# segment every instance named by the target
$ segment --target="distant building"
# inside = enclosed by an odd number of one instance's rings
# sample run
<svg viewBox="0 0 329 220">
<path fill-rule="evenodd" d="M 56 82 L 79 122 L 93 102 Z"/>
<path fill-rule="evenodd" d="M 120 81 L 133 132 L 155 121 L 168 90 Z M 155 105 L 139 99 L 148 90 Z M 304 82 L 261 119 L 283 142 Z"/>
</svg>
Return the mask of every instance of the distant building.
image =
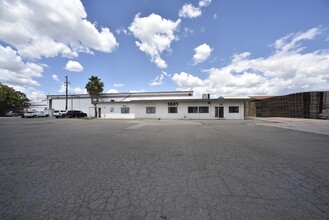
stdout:
<svg viewBox="0 0 329 220">
<path fill-rule="evenodd" d="M 30 105 L 26 111 L 43 111 L 47 109 L 47 104 L 46 100 L 41 100 L 43 101 L 38 100 L 40 101 L 32 101 L 31 100 Z"/>
<path fill-rule="evenodd" d="M 136 119 L 150 118 L 157 119 L 244 119 L 244 102 L 249 101 L 250 97 L 222 97 L 211 99 L 209 94 L 204 95 L 202 99 L 193 97 L 193 91 L 171 91 L 167 92 L 148 92 L 126 93 L 105 93 L 100 96 L 97 106 L 98 118 L 125 119 Z M 94 117 L 94 107 L 91 103 L 90 96 L 87 94 L 74 94 L 68 96 L 68 110 L 80 110 L 86 112 L 90 117 Z M 60 110 L 65 109 L 66 101 L 66 95 L 47 95 L 47 109 Z"/>
</svg>

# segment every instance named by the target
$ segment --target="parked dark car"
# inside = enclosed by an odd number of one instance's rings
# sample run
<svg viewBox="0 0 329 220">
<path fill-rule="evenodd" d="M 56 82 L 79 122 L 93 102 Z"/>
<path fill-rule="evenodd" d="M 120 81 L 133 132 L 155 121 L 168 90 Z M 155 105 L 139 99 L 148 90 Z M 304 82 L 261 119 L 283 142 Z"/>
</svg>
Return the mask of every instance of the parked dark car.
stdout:
<svg viewBox="0 0 329 220">
<path fill-rule="evenodd" d="M 11 111 L 7 113 L 6 112 L 6 117 L 19 117 L 17 116 L 23 117 L 24 115 L 23 111 L 17 110 L 13 110 Z"/>
<path fill-rule="evenodd" d="M 81 111 L 77 110 L 68 110 L 66 114 L 66 117 L 70 118 L 74 118 L 87 117 L 87 114 Z"/>
</svg>

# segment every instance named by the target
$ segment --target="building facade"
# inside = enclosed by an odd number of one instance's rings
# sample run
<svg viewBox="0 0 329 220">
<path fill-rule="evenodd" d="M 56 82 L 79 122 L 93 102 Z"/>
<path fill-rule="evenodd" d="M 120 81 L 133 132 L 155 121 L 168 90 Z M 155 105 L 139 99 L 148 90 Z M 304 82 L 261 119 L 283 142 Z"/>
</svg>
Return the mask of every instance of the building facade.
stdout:
<svg viewBox="0 0 329 220">
<path fill-rule="evenodd" d="M 247 97 L 223 97 L 212 99 L 208 96 L 202 96 L 205 98 L 199 99 L 193 98 L 193 91 L 174 91 L 170 92 L 152 92 L 130 93 L 119 93 L 101 94 L 97 104 L 98 118 L 121 119 L 205 119 L 244 119 L 244 102 L 251 100 Z M 89 117 L 94 117 L 94 107 L 91 103 L 90 96 L 85 94 L 79 95 L 69 95 L 67 101 L 67 110 L 81 110 L 88 114 Z M 47 108 L 55 110 L 60 110 L 65 109 L 66 103 L 66 99 L 65 95 L 47 95 Z"/>
</svg>

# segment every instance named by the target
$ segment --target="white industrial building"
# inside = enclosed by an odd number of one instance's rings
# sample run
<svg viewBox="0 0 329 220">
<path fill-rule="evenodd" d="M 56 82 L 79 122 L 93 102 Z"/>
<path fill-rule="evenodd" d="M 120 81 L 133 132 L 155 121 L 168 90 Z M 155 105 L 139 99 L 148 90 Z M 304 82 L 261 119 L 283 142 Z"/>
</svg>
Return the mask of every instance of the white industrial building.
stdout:
<svg viewBox="0 0 329 220">
<path fill-rule="evenodd" d="M 193 97 L 193 91 L 172 91 L 168 92 L 149 92 L 127 93 L 107 93 L 101 94 L 97 104 L 98 118 L 123 119 L 208 119 L 244 119 L 244 102 L 249 101 L 250 97 L 222 97 L 211 99 L 209 94 L 204 95 L 202 99 Z M 67 102 L 67 110 L 80 110 L 86 113 L 91 117 L 94 117 L 94 105 L 91 104 L 91 100 L 89 94 L 69 94 Z M 47 95 L 47 108 L 54 110 L 65 110 L 66 102 L 66 95 Z"/>
</svg>

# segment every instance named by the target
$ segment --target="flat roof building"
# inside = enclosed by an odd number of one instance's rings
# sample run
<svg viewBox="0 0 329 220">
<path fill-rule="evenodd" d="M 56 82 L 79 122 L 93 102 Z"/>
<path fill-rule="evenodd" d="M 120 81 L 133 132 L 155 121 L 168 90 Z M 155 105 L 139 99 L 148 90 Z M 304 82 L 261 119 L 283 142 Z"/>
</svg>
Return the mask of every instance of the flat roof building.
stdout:
<svg viewBox="0 0 329 220">
<path fill-rule="evenodd" d="M 225 97 L 213 98 L 211 99 L 209 95 L 204 95 L 203 98 L 197 98 L 193 97 L 193 91 L 168 91 L 164 92 L 145 92 L 123 93 L 104 93 L 100 95 L 97 105 L 98 118 L 125 119 L 140 119 L 144 118 L 163 119 L 244 119 L 244 102 L 251 99 L 248 97 Z M 80 110 L 86 112 L 90 117 L 94 117 L 94 105 L 91 104 L 91 100 L 89 94 L 70 94 L 68 97 L 68 110 Z M 65 109 L 66 103 L 66 95 L 47 95 L 47 109 L 60 110 Z"/>
</svg>

